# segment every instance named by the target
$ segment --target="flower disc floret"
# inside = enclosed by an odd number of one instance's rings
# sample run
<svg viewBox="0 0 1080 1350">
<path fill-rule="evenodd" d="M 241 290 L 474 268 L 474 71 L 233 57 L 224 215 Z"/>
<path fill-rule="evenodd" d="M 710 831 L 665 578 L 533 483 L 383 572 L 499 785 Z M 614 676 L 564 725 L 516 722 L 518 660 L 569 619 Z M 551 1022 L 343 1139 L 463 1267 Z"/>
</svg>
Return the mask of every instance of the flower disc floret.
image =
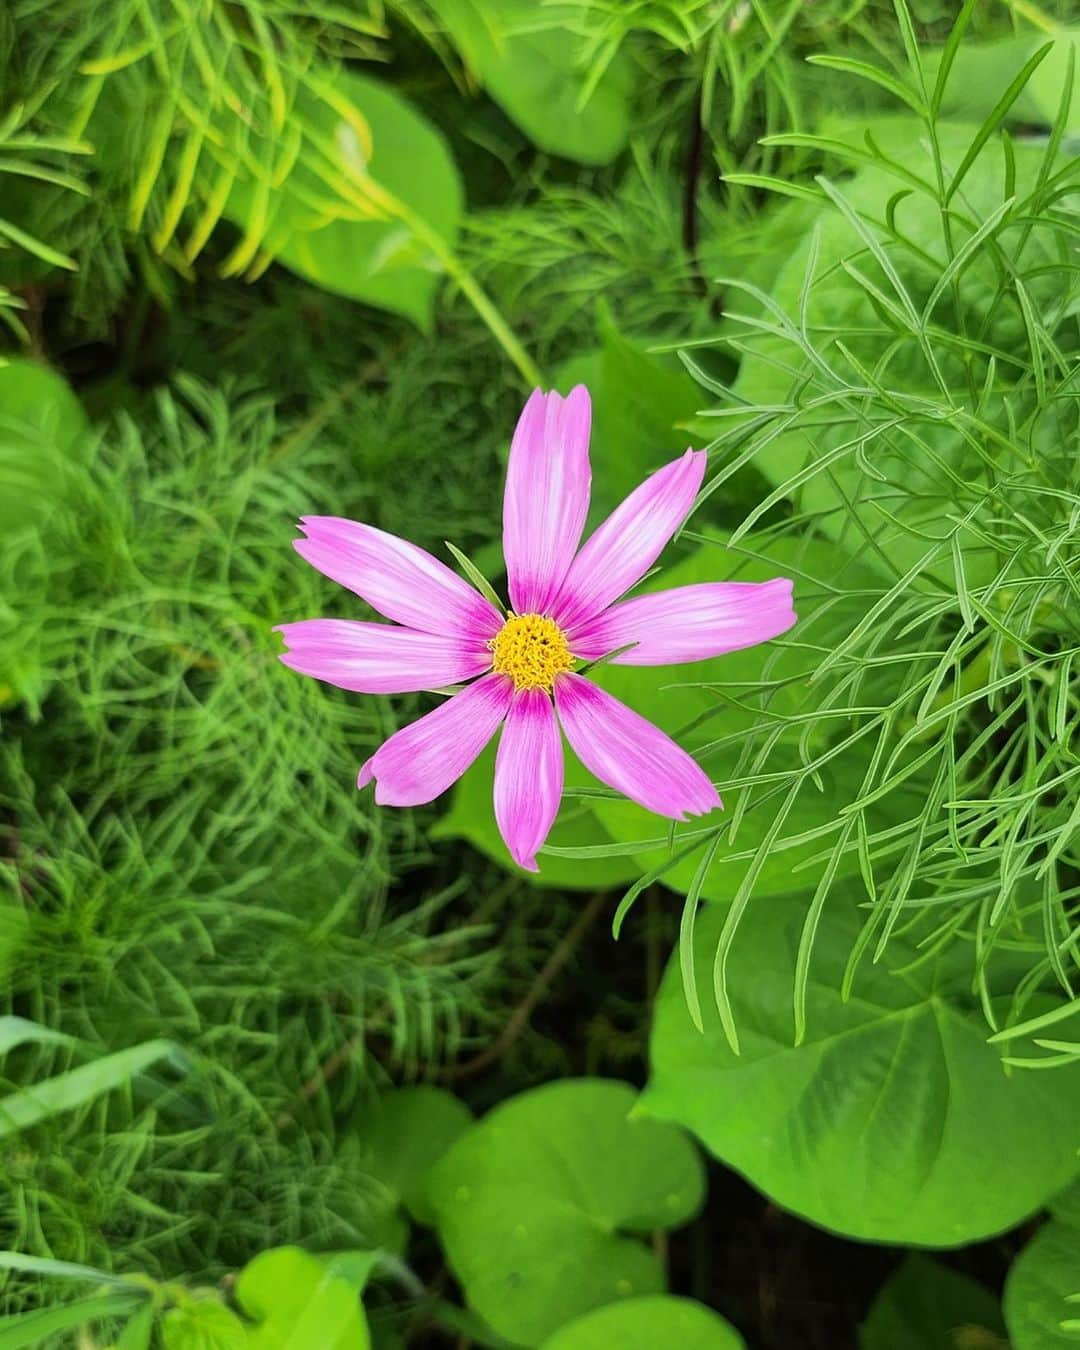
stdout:
<svg viewBox="0 0 1080 1350">
<path fill-rule="evenodd" d="M 494 672 L 511 677 L 516 690 L 539 689 L 552 692 L 556 675 L 572 670 L 575 663 L 564 632 L 552 619 L 536 614 L 510 614 L 500 631 L 488 644 L 492 652 Z"/>
</svg>

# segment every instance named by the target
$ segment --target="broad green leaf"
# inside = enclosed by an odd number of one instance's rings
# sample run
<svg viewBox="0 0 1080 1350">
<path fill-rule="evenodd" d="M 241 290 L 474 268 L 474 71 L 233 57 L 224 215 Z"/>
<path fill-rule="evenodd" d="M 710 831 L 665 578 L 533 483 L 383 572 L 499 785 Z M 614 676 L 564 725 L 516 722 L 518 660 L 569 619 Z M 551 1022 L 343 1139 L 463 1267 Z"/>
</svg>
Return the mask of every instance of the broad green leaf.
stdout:
<svg viewBox="0 0 1080 1350">
<path fill-rule="evenodd" d="M 71 1110 L 123 1085 L 162 1059 L 178 1062 L 179 1050 L 174 1043 L 158 1039 L 108 1055 L 0 1099 L 0 1137 L 25 1129 L 48 1117 Z"/>
<path fill-rule="evenodd" d="M 701 894 L 725 901 L 736 893 L 751 864 L 751 857 L 774 823 L 779 800 L 767 784 L 733 787 L 730 783 L 759 774 L 787 774 L 803 766 L 799 742 L 802 723 L 783 730 L 761 765 L 742 761 L 743 736 L 758 728 L 753 746 L 764 746 L 764 732 L 773 733 L 781 719 L 815 706 L 805 682 L 817 661 L 863 617 L 881 580 L 825 543 L 784 538 L 763 546 L 765 559 L 707 544 L 677 565 L 663 569 L 644 590 L 731 579 L 760 581 L 779 576 L 793 577 L 797 625 L 775 642 L 678 667 L 605 666 L 595 674 L 596 682 L 669 733 L 698 759 L 719 788 L 725 811 L 674 826 L 673 847 L 711 827 L 725 831 L 708 869 Z M 822 765 L 819 784 L 806 776 L 795 808 L 756 881 L 756 896 L 812 887 L 824 871 L 825 863 L 805 864 L 828 847 L 833 836 L 812 839 L 793 847 L 779 847 L 785 840 L 837 820 L 838 808 L 855 797 L 873 748 L 868 737 Z M 669 823 L 626 800 L 599 799 L 590 805 L 609 835 L 622 842 L 653 841 L 653 847 L 635 851 L 642 873 L 669 859 Z M 892 823 L 915 803 L 915 787 L 902 787 L 867 812 L 872 824 Z M 694 879 L 701 858 L 694 852 L 662 875 L 663 884 L 684 893 Z M 823 720 L 808 743 L 819 757 L 845 734 L 842 719 Z M 839 876 L 856 871 L 857 856 L 852 849 L 841 858 Z M 723 742 L 706 754 L 701 751 L 713 741 Z M 713 685 L 712 689 L 686 687 L 699 682 Z"/>
<path fill-rule="evenodd" d="M 237 1277 L 236 1299 L 257 1325 L 248 1329 L 249 1350 L 369 1350 L 370 1340 L 365 1316 L 354 1287 L 348 1280 L 327 1270 L 319 1260 L 297 1247 L 281 1247 L 262 1253 L 251 1261 Z"/>
<path fill-rule="evenodd" d="M 436 1299 L 432 1306 L 432 1317 L 439 1327 L 448 1332 L 456 1333 L 459 1341 L 463 1340 L 480 1350 L 519 1350 L 519 1345 L 498 1334 L 472 1309 L 461 1307 L 444 1299 Z"/>
<path fill-rule="evenodd" d="M 39 1350 L 49 1339 L 63 1332 L 90 1325 L 104 1320 L 122 1317 L 142 1300 L 142 1296 L 134 1293 L 93 1296 L 70 1303 L 0 1318 L 0 1350 Z"/>
<path fill-rule="evenodd" d="M 656 1295 L 606 1305 L 568 1323 L 542 1344 L 542 1350 L 648 1350 L 669 1347 L 679 1350 L 745 1350 L 744 1340 L 724 1319 L 710 1309 L 689 1299 Z"/>
<path fill-rule="evenodd" d="M 1076 48 L 1080 60 L 1080 30 L 1069 29 L 1050 32 L 1030 30 L 1020 36 L 985 43 L 963 42 L 958 49 L 945 91 L 941 112 L 950 117 L 980 122 L 990 113 L 1002 91 L 1049 38 L 1055 43 L 1052 51 L 1037 68 L 1009 113 L 1009 123 L 1052 124 L 1057 116 L 1064 86 L 1070 47 Z M 1080 89 L 1075 89 L 1066 126 L 1069 131 L 1080 127 Z M 930 53 L 930 69 L 935 70 L 934 54 Z"/>
<path fill-rule="evenodd" d="M 864 1323 L 859 1327 L 859 1350 L 976 1350 L 983 1345 L 989 1350 L 1000 1344 L 1005 1331 L 998 1299 L 983 1286 L 967 1276 L 920 1254 L 909 1255 L 880 1290 Z"/>
<path fill-rule="evenodd" d="M 9 602 L 0 606 L 0 707 L 13 698 L 26 699 L 34 710 L 45 686 L 42 631 L 35 610 L 63 557 L 72 551 L 67 535 L 74 535 L 76 526 L 85 533 L 90 501 L 86 490 L 85 466 L 90 424 L 77 398 L 63 379 L 46 366 L 24 359 L 6 361 L 0 356 L 0 533 L 4 540 L 6 564 L 0 586 Z M 0 978 L 17 952 L 25 919 L 20 907 L 0 908 Z"/>
<path fill-rule="evenodd" d="M 565 859 L 541 854 L 539 873 L 526 872 L 515 865 L 497 828 L 493 811 L 493 786 L 495 742 L 483 752 L 452 790 L 449 812 L 436 823 L 431 832 L 434 838 L 463 838 L 480 851 L 535 886 L 596 891 L 619 887 L 638 875 L 638 867 L 632 858 Z M 612 838 L 584 801 L 566 798 L 547 842 L 560 847 L 589 847 L 612 842 Z M 566 787 L 579 786 L 594 781 L 566 745 Z"/>
<path fill-rule="evenodd" d="M 590 71 L 578 60 L 579 44 L 565 25 L 538 25 L 538 7 L 527 0 L 428 0 L 432 8 L 445 25 L 478 82 L 540 149 L 586 164 L 607 164 L 626 144 L 630 126 L 630 70 L 617 55 L 590 93 L 586 86 Z"/>
<path fill-rule="evenodd" d="M 1053 1198 L 1048 1205 L 1048 1209 L 1054 1218 L 1080 1230 L 1080 1182 L 1071 1186 Z"/>
<path fill-rule="evenodd" d="M 69 461 L 76 453 L 77 444 L 89 429 L 89 422 L 80 403 L 63 378 L 44 365 L 26 359 L 0 360 L 0 527 L 6 536 L 14 528 L 41 524 L 61 503 L 67 490 Z"/>
<path fill-rule="evenodd" d="M 733 1054 L 711 1001 L 703 1000 L 704 1034 L 694 1028 L 687 1010 L 677 958 L 670 961 L 659 996 L 651 1044 L 651 1070 L 641 1109 L 690 1128 L 717 1157 L 740 1172 L 778 1204 L 824 1227 L 859 1239 L 947 1247 L 976 1241 L 1011 1227 L 1038 1209 L 1077 1174 L 1080 1068 L 1062 1068 L 1053 1075 L 1006 1070 L 969 993 L 971 974 L 955 959 L 905 974 L 865 961 L 846 1004 L 839 994 L 848 958 L 863 920 L 852 896 L 841 889 L 831 895 L 820 922 L 810 972 L 807 1037 L 797 1048 L 790 995 L 807 897 L 771 895 L 751 903 L 735 938 L 727 982 L 743 1050 Z M 724 910 L 717 905 L 701 913 L 695 934 L 698 983 L 708 988 Z M 900 967 L 914 956 L 894 934 L 886 957 Z M 1002 1159 L 1008 1158 L 1008 1184 L 1002 1184 Z"/>
<path fill-rule="evenodd" d="M 578 382 L 587 385 L 592 401 L 591 459 L 593 475 L 592 516 L 599 521 L 650 474 L 699 441 L 684 428 L 705 400 L 702 392 L 673 354 L 660 355 L 647 351 L 647 344 L 620 333 L 606 305 L 599 305 L 597 325 L 600 347 L 566 360 L 555 373 L 554 387 L 565 394 Z"/>
<path fill-rule="evenodd" d="M 362 1293 L 372 1274 L 379 1264 L 384 1254 L 382 1250 L 356 1249 L 319 1256 L 321 1263 L 328 1272 L 347 1281 L 358 1293 Z"/>
<path fill-rule="evenodd" d="M 283 182 L 259 187 L 250 176 L 236 179 L 225 208 L 225 215 L 248 232 L 257 227 L 261 209 L 266 219 L 258 245 L 290 269 L 323 288 L 407 316 L 426 332 L 430 328 L 433 300 L 443 266 L 441 249 L 454 245 L 462 213 L 463 194 L 459 175 L 442 136 L 394 90 L 368 77 L 342 72 L 322 98 L 307 84 L 299 90 L 292 117 L 308 144 Z M 387 203 L 401 204 L 402 213 Z"/>
<path fill-rule="evenodd" d="M 676 1226 L 690 1218 L 702 1201 L 704 1182 L 698 1153 L 678 1129 L 630 1117 L 635 1095 L 626 1084 L 590 1079 L 556 1082 L 511 1098 L 469 1129 L 430 1172 L 428 1192 L 448 1258 L 465 1291 L 467 1301 L 500 1335 L 535 1347 L 567 1320 L 614 1300 L 663 1291 L 664 1275 L 652 1251 L 628 1234 Z"/>
<path fill-rule="evenodd" d="M 246 1327 L 236 1314 L 219 1302 L 207 1300 L 191 1301 L 170 1309 L 162 1320 L 160 1330 L 164 1350 L 246 1350 L 249 1343 Z"/>
<path fill-rule="evenodd" d="M 1080 1343 L 1080 1228 L 1053 1218 L 1043 1226 L 1020 1252 L 1009 1272 L 1004 1290 L 1004 1312 L 1013 1350 L 1076 1350 Z"/>
<path fill-rule="evenodd" d="M 472 1116 L 467 1106 L 447 1090 L 428 1085 L 397 1090 L 369 1100 L 356 1112 L 356 1126 L 365 1150 L 365 1165 L 386 1189 L 391 1203 L 405 1207 L 419 1222 L 432 1223 L 434 1218 L 427 1201 L 423 1184 L 426 1173 L 472 1123 Z"/>
<path fill-rule="evenodd" d="M 1072 98 L 1066 120 L 1065 129 L 1070 134 L 1080 130 L 1080 85 L 1076 81 L 1080 68 L 1080 29 L 1073 28 L 1050 34 L 1054 43 L 1052 50 L 1034 72 L 1025 91 L 1025 96 L 1030 99 L 1038 120 L 1052 126 L 1058 114 L 1064 91 L 1071 52 L 1076 65 Z M 1017 68 L 1021 67 L 1046 40 L 1047 34 L 1039 34 L 1036 41 L 1031 44 Z"/>
</svg>

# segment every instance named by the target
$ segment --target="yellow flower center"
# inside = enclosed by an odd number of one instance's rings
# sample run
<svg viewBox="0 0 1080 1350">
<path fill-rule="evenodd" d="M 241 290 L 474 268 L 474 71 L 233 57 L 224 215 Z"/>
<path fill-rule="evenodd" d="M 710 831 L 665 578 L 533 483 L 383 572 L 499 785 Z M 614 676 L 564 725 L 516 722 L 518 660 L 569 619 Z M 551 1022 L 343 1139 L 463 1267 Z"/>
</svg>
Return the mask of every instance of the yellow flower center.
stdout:
<svg viewBox="0 0 1080 1350">
<path fill-rule="evenodd" d="M 535 614 L 515 615 L 511 613 L 500 632 L 487 643 L 493 654 L 494 672 L 510 676 L 517 690 L 537 688 L 552 691 L 556 675 L 572 669 L 574 664 L 564 633 L 551 619 Z"/>
</svg>

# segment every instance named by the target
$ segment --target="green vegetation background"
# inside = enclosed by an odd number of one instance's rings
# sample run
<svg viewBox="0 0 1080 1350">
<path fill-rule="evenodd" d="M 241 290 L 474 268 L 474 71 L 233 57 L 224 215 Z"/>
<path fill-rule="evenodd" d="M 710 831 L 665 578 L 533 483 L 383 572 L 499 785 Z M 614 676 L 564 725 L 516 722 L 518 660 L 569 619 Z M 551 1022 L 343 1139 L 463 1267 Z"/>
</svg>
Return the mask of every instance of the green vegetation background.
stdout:
<svg viewBox="0 0 1080 1350">
<path fill-rule="evenodd" d="M 31 1260 L 2 1284 L 0 1345 L 278 1345 L 265 1290 L 322 1280 L 296 1253 L 232 1286 L 233 1276 L 269 1248 L 383 1253 L 364 1298 L 376 1344 L 611 1346 L 626 1328 L 560 1329 L 604 1300 L 582 1275 L 504 1315 L 483 1284 L 499 1215 L 461 1216 L 453 1168 L 425 1200 L 409 1190 L 428 1143 L 400 1167 L 370 1124 L 390 1089 L 419 1082 L 455 1091 L 475 1115 L 549 1080 L 594 1076 L 645 1085 L 645 1108 L 679 1123 L 784 1207 L 853 1238 L 943 1247 L 993 1235 L 1027 1217 L 1076 1174 L 1077 792 L 1078 648 L 1075 233 L 1071 4 L 976 4 L 935 3 L 674 1 L 524 5 L 507 1 L 11 0 L 0 20 L 0 449 L 0 866 L 0 1094 L 0 1246 Z M 379 810 L 353 787 L 357 765 L 424 702 L 347 696 L 280 668 L 273 624 L 356 609 L 288 547 L 300 513 L 364 519 L 440 553 L 450 538 L 495 580 L 505 446 L 527 388 L 583 381 L 594 394 L 596 514 L 687 443 L 711 447 L 710 493 L 669 559 L 676 580 L 790 570 L 806 600 L 801 635 L 768 656 L 679 673 L 692 690 L 615 672 L 611 685 L 703 753 L 730 806 L 724 826 L 670 845 L 662 824 L 574 779 L 538 885 L 510 869 L 491 828 L 483 763 L 448 800 L 414 812 Z M 639 1310 L 704 1350 L 738 1343 L 697 1305 L 712 1304 L 755 1346 L 852 1345 L 873 1293 L 897 1269 L 861 1334 L 863 1349 L 924 1345 L 970 1322 L 1004 1345 L 996 1300 L 944 1266 L 875 1259 L 824 1235 L 801 1280 L 768 1254 L 766 1211 L 716 1168 L 708 1203 L 675 1135 L 626 1167 L 677 1171 L 671 1213 L 595 1195 L 590 1223 L 653 1233 L 655 1264 L 633 1243 L 634 1293 L 668 1288 L 699 1303 Z M 945 1148 L 835 1121 L 804 1158 L 746 1143 L 746 1129 L 810 1107 L 750 1078 L 768 1046 L 803 1040 L 810 1026 L 810 1072 L 852 1080 L 886 1059 L 902 1076 L 885 1120 L 923 1111 L 931 1133 L 956 1117 L 1015 1123 L 998 1188 L 987 1195 L 974 1126 Z M 1067 1210 L 1042 1230 L 1008 1322 L 1018 1350 L 1073 1342 L 1066 1298 L 1080 1288 L 1080 1238 Z M 28 1322 L 73 1292 L 36 1258 L 160 1283 L 93 1288 L 93 1299 L 129 1299 L 62 1323 Z M 926 124 L 942 162 L 965 179 L 955 248 L 942 250 Z M 812 1029 L 847 1017 L 861 1052 L 832 1069 Z M 966 1268 L 997 1285 L 1029 1229 Z M 997 1031 L 1026 1071 L 999 1103 Z M 334 1343 L 324 1325 L 310 1345 L 361 1344 L 351 1294 Z M 873 966 L 861 1013 L 838 1001 L 860 961 Z M 958 1181 L 916 1204 L 929 1156 Z M 926 123 L 919 115 L 947 53 L 956 70 Z M 894 1178 L 853 1202 L 849 1168 Z M 716 1074 L 745 1070 L 731 1120 Z M 407 1099 L 418 1117 L 454 1111 L 440 1095 Z M 628 886 L 631 909 L 616 945 L 606 925 Z M 783 1242 L 796 1253 L 812 1230 L 786 1217 Z M 946 1078 L 921 1093 L 941 1039 Z"/>
</svg>

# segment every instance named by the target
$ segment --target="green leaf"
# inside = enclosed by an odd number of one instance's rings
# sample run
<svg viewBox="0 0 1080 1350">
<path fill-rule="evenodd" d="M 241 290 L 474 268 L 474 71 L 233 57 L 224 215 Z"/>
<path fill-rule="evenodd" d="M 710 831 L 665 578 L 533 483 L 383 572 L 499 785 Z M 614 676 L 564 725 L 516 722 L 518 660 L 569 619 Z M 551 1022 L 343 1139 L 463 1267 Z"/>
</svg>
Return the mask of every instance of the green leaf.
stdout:
<svg viewBox="0 0 1080 1350">
<path fill-rule="evenodd" d="M 709 544 L 657 574 L 644 591 L 729 579 L 759 581 L 779 576 L 792 576 L 798 625 L 776 642 L 677 667 L 605 666 L 596 672 L 596 682 L 673 736 L 698 759 L 719 788 L 725 811 L 675 826 L 669 837 L 670 823 L 625 800 L 597 799 L 589 804 L 606 831 L 619 842 L 653 844 L 634 853 L 642 873 L 662 864 L 687 838 L 702 837 L 702 850 L 715 829 L 724 832 L 701 882 L 704 898 L 730 900 L 747 876 L 755 852 L 776 820 L 777 799 L 769 783 L 749 784 L 746 779 L 796 771 L 804 764 L 799 741 L 804 725 L 781 726 L 781 719 L 815 706 L 816 694 L 805 685 L 818 651 L 829 651 L 861 619 L 869 603 L 865 592 L 881 586 L 874 574 L 823 542 L 785 538 L 760 545 L 764 558 Z M 756 896 L 812 887 L 824 872 L 827 863 L 806 864 L 829 844 L 832 834 L 786 847 L 785 840 L 834 823 L 839 804 L 855 796 L 872 749 L 867 738 L 823 764 L 817 783 L 807 775 L 788 823 L 756 879 Z M 916 787 L 910 784 L 867 810 L 874 824 L 892 823 L 915 798 Z M 747 737 L 755 727 L 781 732 L 759 769 L 741 760 Z M 700 861 L 700 849 L 664 872 L 663 884 L 684 894 L 694 884 Z M 825 721 L 811 745 L 822 754 L 840 733 L 839 720 Z M 853 874 L 859 865 L 853 848 L 840 857 L 838 875 Z M 719 742 L 714 751 L 701 753 L 711 742 Z"/>
<path fill-rule="evenodd" d="M 434 1216 L 425 1195 L 424 1179 L 428 1171 L 472 1123 L 472 1116 L 467 1106 L 447 1090 L 428 1085 L 396 1090 L 366 1101 L 357 1114 L 357 1129 L 364 1152 L 365 1165 L 386 1189 L 392 1204 L 404 1206 L 419 1222 L 434 1223 Z"/>
<path fill-rule="evenodd" d="M 295 1247 L 281 1247 L 262 1253 L 251 1261 L 237 1277 L 236 1299 L 257 1325 L 247 1331 L 250 1350 L 369 1350 L 370 1340 L 365 1316 L 353 1284 L 325 1268 L 315 1257 Z"/>
<path fill-rule="evenodd" d="M 0 1350 L 38 1350 L 51 1337 L 63 1332 L 104 1320 L 123 1316 L 142 1300 L 142 1296 L 133 1293 L 93 1296 L 70 1303 L 0 1318 Z"/>
<path fill-rule="evenodd" d="M 144 1306 L 133 1314 L 117 1338 L 114 1350 L 150 1350 L 156 1313 L 153 1303 L 148 1301 Z"/>
<path fill-rule="evenodd" d="M 647 1350 L 658 1350 L 663 1347 L 680 1350 L 745 1350 L 745 1341 L 724 1319 L 710 1309 L 689 1299 L 656 1295 L 608 1304 L 568 1323 L 542 1344 L 541 1350 Z"/>
<path fill-rule="evenodd" d="M 439 1327 L 446 1331 L 456 1333 L 459 1343 L 463 1341 L 478 1350 L 519 1350 L 519 1346 L 496 1333 L 478 1314 L 470 1309 L 461 1307 L 444 1299 L 435 1299 L 431 1303 L 432 1318 Z"/>
<path fill-rule="evenodd" d="M 1052 1217 L 1080 1230 L 1080 1182 L 1071 1186 L 1052 1199 L 1049 1203 L 1048 1208 Z"/>
<path fill-rule="evenodd" d="M 824 54 L 807 57 L 809 63 L 840 73 L 864 79 L 889 93 L 918 113 L 923 110 L 921 101 L 916 92 L 890 72 L 872 64 L 846 56 Z"/>
<path fill-rule="evenodd" d="M 486 0 L 482 6 L 471 0 L 428 0 L 450 33 L 478 82 L 540 149 L 589 165 L 607 164 L 623 149 L 629 135 L 631 76 L 627 64 L 617 55 L 593 89 L 588 88 L 589 71 L 577 61 L 577 45 L 566 25 L 537 26 L 537 7 L 528 0 Z"/>
<path fill-rule="evenodd" d="M 434 296 L 444 264 L 443 251 L 455 243 L 464 204 L 460 178 L 442 135 L 392 89 L 372 79 L 346 72 L 339 74 L 321 97 L 307 84 L 298 91 L 293 117 L 315 150 L 300 157 L 282 184 L 260 185 L 249 177 L 235 180 L 223 213 L 250 234 L 262 215 L 266 222 L 256 246 L 305 278 L 326 289 L 408 317 L 426 332 L 430 329 Z M 369 150 L 358 128 L 366 128 Z"/>
<path fill-rule="evenodd" d="M 355 1249 L 322 1255 L 318 1258 L 326 1270 L 331 1274 L 346 1280 L 357 1293 L 361 1295 L 373 1273 L 385 1256 L 383 1249 Z"/>
<path fill-rule="evenodd" d="M 31 360 L 0 360 L 0 534 L 4 539 L 7 565 L 1 586 L 14 603 L 0 606 L 0 707 L 13 695 L 36 706 L 46 684 L 43 651 L 47 640 L 35 618 L 35 606 L 43 597 L 47 573 L 45 556 L 53 573 L 62 571 L 61 559 L 72 555 L 74 539 L 85 535 L 93 501 L 86 479 L 87 448 L 92 444 L 87 416 L 66 382 L 49 368 Z M 20 905 L 0 914 L 0 978 L 9 962 L 9 939 L 17 957 L 19 930 L 27 921 Z"/>
<path fill-rule="evenodd" d="M 943 559 L 958 517 L 976 494 L 987 470 L 977 438 L 961 435 L 963 390 L 982 386 L 988 357 L 963 335 L 975 333 L 996 351 L 1023 352 L 1028 339 L 1015 296 L 1002 303 L 998 238 L 993 234 L 975 250 L 944 296 L 934 288 L 947 262 L 939 203 L 929 186 L 904 177 L 913 190 L 896 201 L 899 171 L 926 170 L 919 122 L 883 118 L 866 131 L 899 168 L 876 164 L 861 168 L 819 217 L 821 228 L 792 252 L 770 290 L 778 312 L 769 315 L 767 331 L 748 326 L 736 341 L 745 354 L 733 394 L 748 407 L 777 409 L 750 462 L 775 485 L 777 503 L 789 499 L 798 511 L 816 517 L 820 529 L 894 580 L 922 561 L 940 539 Z M 992 139 L 971 163 L 951 217 L 958 250 L 1006 199 L 1002 146 Z M 1051 303 L 1059 283 L 1047 267 L 1058 249 L 1052 227 L 1034 228 L 1025 257 L 1025 284 L 1039 291 L 1034 310 Z M 997 571 L 993 546 L 960 528 L 958 536 L 969 584 L 980 585 Z M 947 177 L 962 164 L 978 128 L 941 124 L 939 135 Z M 1016 368 L 1004 365 L 982 417 L 1004 424 L 1020 414 L 1005 401 Z M 1017 143 L 1018 198 L 1038 172 L 1041 148 Z M 869 380 L 886 390 L 862 403 Z M 938 328 L 951 335 L 947 341 L 933 336 Z"/>
<path fill-rule="evenodd" d="M 975 1350 L 979 1346 L 990 1348 L 1000 1343 L 1005 1331 L 998 1299 L 984 1287 L 969 1277 L 924 1256 L 911 1253 L 884 1285 L 859 1330 L 859 1350 Z"/>
<path fill-rule="evenodd" d="M 566 394 L 578 382 L 587 385 L 593 405 L 590 454 L 593 472 L 593 517 L 598 521 L 653 472 L 697 441 L 684 425 L 692 419 L 704 400 L 700 389 L 673 354 L 661 355 L 648 352 L 646 343 L 620 333 L 605 303 L 598 305 L 597 326 L 601 347 L 571 358 L 557 369 L 553 387 Z"/>
<path fill-rule="evenodd" d="M 939 1246 L 969 1243 L 1008 1229 L 1039 1208 L 1077 1174 L 1076 1121 L 1080 1115 L 1080 1069 L 1064 1068 L 1053 1075 L 1007 1072 L 994 1048 L 986 1044 L 986 1027 L 969 993 L 971 972 L 955 959 L 902 974 L 878 965 L 861 966 L 848 1003 L 838 993 L 862 920 L 850 894 L 832 895 L 818 927 L 808 990 L 806 1040 L 797 1047 L 790 995 L 807 897 L 775 896 L 750 904 L 736 937 L 728 983 L 743 1054 L 732 1053 L 714 1007 L 703 1006 L 704 1035 L 695 1029 L 687 1013 L 677 959 L 670 961 L 658 1001 L 651 1045 L 651 1076 L 642 1101 L 643 1111 L 688 1126 L 725 1163 L 743 1173 L 772 1200 L 819 1225 L 859 1239 Z M 696 942 L 699 979 L 707 978 L 726 913 L 717 905 L 698 917 Z M 914 954 L 897 933 L 888 947 L 887 958 L 903 966 Z M 1001 1184 L 1001 1159 L 1008 1158 L 1008 1185 Z"/>
<path fill-rule="evenodd" d="M 183 1306 L 171 1308 L 162 1320 L 160 1330 L 164 1350 L 246 1350 L 249 1343 L 246 1327 L 236 1314 L 218 1301 L 187 1301 Z"/>
<path fill-rule="evenodd" d="M 1075 1298 L 1080 1292 L 1080 1228 L 1055 1218 L 1044 1224 L 1018 1255 L 1007 1277 L 1004 1294 L 1005 1319 L 1014 1350 L 1075 1350 L 1080 1344 L 1080 1328 L 1067 1329 L 1061 1324 L 1080 1318 Z"/>
<path fill-rule="evenodd" d="M 448 1259 L 464 1288 L 468 1302 L 499 1334 L 526 1345 L 537 1345 L 566 1321 L 616 1299 L 663 1291 L 664 1275 L 652 1251 L 626 1234 L 676 1226 L 690 1219 L 702 1201 L 704 1182 L 700 1160 L 690 1142 L 676 1129 L 631 1117 L 635 1094 L 626 1084 L 590 1079 L 555 1082 L 506 1101 L 469 1129 L 430 1173 L 428 1191 Z"/>
<path fill-rule="evenodd" d="M 939 115 L 945 91 L 948 86 L 949 77 L 957 54 L 961 49 L 961 43 L 978 0 L 965 0 L 953 24 L 940 54 L 935 51 L 933 63 L 927 61 L 923 64 L 934 64 L 936 71 L 930 103 L 930 111 L 935 120 Z M 932 21 L 922 16 L 918 15 L 922 22 Z"/>
<path fill-rule="evenodd" d="M 19 526 L 39 525 L 55 510 L 68 488 L 66 471 L 69 458 L 76 455 L 79 442 L 90 428 L 81 404 L 62 377 L 38 362 L 20 359 L 0 361 L 0 528 L 5 534 Z"/>
<path fill-rule="evenodd" d="M 0 1055 L 4 1054 L 23 1043 L 64 1044 L 73 1044 L 71 1037 L 18 1016 L 0 1016 Z"/>
<path fill-rule="evenodd" d="M 1065 87 L 1071 49 L 1080 67 L 1080 29 L 1072 28 L 1051 33 L 1053 44 L 1050 52 L 1031 77 L 1025 94 L 1030 99 L 1039 121 L 1051 125 L 1057 116 Z M 1072 133 L 1080 129 L 1080 87 L 1074 82 L 1072 99 L 1066 114 L 1066 132 Z M 1045 35 L 1040 35 L 1028 48 L 1037 48 L 1045 39 Z"/>
<path fill-rule="evenodd" d="M 27 233 L 10 221 L 0 218 L 0 238 L 6 238 L 45 263 L 70 271 L 77 271 L 77 263 L 70 257 L 61 253 L 43 241 Z"/>
<path fill-rule="evenodd" d="M 1049 33 L 1028 31 L 1021 36 L 984 43 L 962 42 L 956 50 L 941 102 L 942 113 L 949 117 L 980 123 L 990 114 L 1003 91 L 1049 38 L 1053 44 L 1051 50 L 1030 76 L 1024 88 L 1007 113 L 1007 121 L 1051 125 L 1056 118 L 1064 86 L 1070 47 L 1080 49 L 1080 29 L 1057 29 Z M 1066 121 L 1067 131 L 1080 129 L 1080 89 L 1075 89 Z M 929 52 L 929 65 L 935 66 L 937 53 Z"/>
<path fill-rule="evenodd" d="M 969 170 L 978 157 L 989 138 L 997 131 L 1039 65 L 1043 63 L 1052 50 L 1053 44 L 1048 42 L 1042 44 L 1030 57 L 995 103 L 978 129 L 960 163 L 951 176 L 945 199 L 947 203 L 958 191 Z"/>
<path fill-rule="evenodd" d="M 162 1059 L 177 1061 L 180 1051 L 171 1041 L 155 1040 L 111 1054 L 0 1099 L 0 1137 L 25 1129 L 48 1117 L 71 1110 L 128 1083 L 131 1079 Z"/>
<path fill-rule="evenodd" d="M 70 1279 L 105 1284 L 143 1286 L 136 1281 L 109 1273 L 87 1265 L 37 1257 L 13 1251 L 0 1251 L 0 1269 L 17 1271 L 64 1279 Z"/>
<path fill-rule="evenodd" d="M 472 585 L 501 613 L 506 613 L 506 607 L 488 580 L 475 564 L 460 550 L 451 541 L 444 541 L 447 548 L 453 556 Z"/>
</svg>

